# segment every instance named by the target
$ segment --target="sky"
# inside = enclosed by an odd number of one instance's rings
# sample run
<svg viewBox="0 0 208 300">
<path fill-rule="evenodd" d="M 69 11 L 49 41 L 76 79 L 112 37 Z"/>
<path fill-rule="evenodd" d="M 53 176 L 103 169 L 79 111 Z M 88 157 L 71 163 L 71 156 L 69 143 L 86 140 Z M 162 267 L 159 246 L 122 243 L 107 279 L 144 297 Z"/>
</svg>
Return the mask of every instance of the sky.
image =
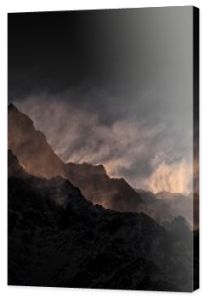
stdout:
<svg viewBox="0 0 208 300">
<path fill-rule="evenodd" d="M 50 145 L 64 162 L 103 164 L 111 177 L 124 177 L 133 187 L 158 192 L 163 191 L 188 193 L 192 191 L 193 137 L 193 58 L 192 7 L 170 7 L 168 8 L 154 8 L 38 13 L 24 13 L 8 14 L 8 88 L 9 102 L 13 102 L 20 110 L 28 114 L 34 121 L 35 127 L 44 132 Z"/>
</svg>

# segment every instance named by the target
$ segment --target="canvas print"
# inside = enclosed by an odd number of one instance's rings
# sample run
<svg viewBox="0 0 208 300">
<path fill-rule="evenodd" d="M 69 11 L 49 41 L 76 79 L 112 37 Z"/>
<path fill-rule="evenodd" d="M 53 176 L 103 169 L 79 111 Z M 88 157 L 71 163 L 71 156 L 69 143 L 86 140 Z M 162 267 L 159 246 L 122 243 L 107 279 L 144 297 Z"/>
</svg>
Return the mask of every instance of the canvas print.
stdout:
<svg viewBox="0 0 208 300">
<path fill-rule="evenodd" d="M 199 12 L 196 7 L 173 7 L 47 12 L 8 13 L 8 285 L 166 291 L 191 292 L 199 287 L 199 104 Z"/>
</svg>

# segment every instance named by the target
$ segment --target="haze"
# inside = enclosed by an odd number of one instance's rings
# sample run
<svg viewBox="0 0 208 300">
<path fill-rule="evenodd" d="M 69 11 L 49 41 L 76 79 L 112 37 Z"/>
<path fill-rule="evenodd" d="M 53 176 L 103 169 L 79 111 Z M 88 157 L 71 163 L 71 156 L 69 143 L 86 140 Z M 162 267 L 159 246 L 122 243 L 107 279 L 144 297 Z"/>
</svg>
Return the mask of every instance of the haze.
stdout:
<svg viewBox="0 0 208 300">
<path fill-rule="evenodd" d="M 26 15 L 14 14 L 9 24 L 9 101 L 12 102 L 35 121 L 35 126 L 45 134 L 49 143 L 61 159 L 66 162 L 104 164 L 109 175 L 115 177 L 124 177 L 133 187 L 157 192 L 164 191 L 187 193 L 192 191 L 193 138 L 192 53 L 192 7 L 176 8 L 115 10 L 78 12 L 66 12 Z"/>
</svg>

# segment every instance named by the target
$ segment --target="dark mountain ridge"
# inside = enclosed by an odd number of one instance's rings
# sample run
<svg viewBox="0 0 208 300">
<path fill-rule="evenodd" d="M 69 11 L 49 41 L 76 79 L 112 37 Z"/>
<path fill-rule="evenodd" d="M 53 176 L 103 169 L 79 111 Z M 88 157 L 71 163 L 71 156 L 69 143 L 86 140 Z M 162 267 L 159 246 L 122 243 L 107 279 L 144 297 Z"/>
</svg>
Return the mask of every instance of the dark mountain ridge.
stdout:
<svg viewBox="0 0 208 300">
<path fill-rule="evenodd" d="M 120 211 L 130 211 L 135 212 L 143 201 L 139 195 L 123 178 L 110 178 L 107 174 L 103 165 L 94 166 L 86 163 L 82 164 L 67 163 L 66 166 L 66 171 L 67 177 L 74 185 L 79 187 L 85 197 L 94 203 L 102 205 L 103 207 L 112 209 Z"/>
<path fill-rule="evenodd" d="M 35 176 L 49 178 L 56 176 L 60 176 L 67 177 L 75 186 L 79 187 L 85 197 L 95 204 L 102 204 L 105 208 L 115 209 L 119 211 L 135 211 L 136 207 L 143 201 L 140 197 L 123 178 L 110 178 L 102 165 L 94 166 L 86 163 L 81 165 L 70 163 L 65 165 L 53 151 L 47 142 L 45 137 L 41 132 L 36 130 L 32 121 L 29 117 L 19 111 L 14 105 L 10 104 L 8 109 L 9 149 L 17 156 L 20 163 L 28 173 Z"/>
<path fill-rule="evenodd" d="M 156 221 L 161 223 L 172 220 L 178 216 L 184 216 L 192 227 L 194 221 L 194 228 L 198 228 L 198 220 L 195 216 L 193 219 L 193 197 L 195 200 L 195 206 L 197 206 L 197 198 L 192 195 L 187 196 L 179 194 L 174 194 L 165 192 L 156 194 L 149 192 L 139 190 L 139 191 L 134 190 L 123 178 L 110 178 L 106 172 L 104 166 L 100 165 L 94 166 L 86 163 L 82 164 L 78 164 L 72 163 L 64 164 L 54 152 L 41 132 L 36 130 L 32 121 L 29 117 L 19 111 L 14 105 L 10 104 L 8 114 L 9 120 L 8 124 L 9 130 L 9 147 L 17 157 L 20 163 L 27 172 L 35 176 L 47 178 L 61 176 L 68 179 L 74 186 L 78 187 L 85 198 L 95 204 L 99 204 L 106 208 L 124 212 L 143 212 L 154 218 Z"/>
<path fill-rule="evenodd" d="M 25 172 L 19 165 L 18 161 L 10 150 L 9 155 L 8 203 L 9 217 L 8 256 L 9 260 L 8 271 L 8 284 L 19 285 L 100 288 L 135 289 L 185 291 L 193 290 L 192 282 L 193 270 L 192 260 L 193 256 L 192 235 L 188 228 L 184 231 L 185 224 L 181 218 L 177 226 L 167 225 L 168 230 L 156 223 L 153 219 L 142 213 L 123 213 L 105 209 L 86 200 L 79 190 L 66 179 L 59 177 L 48 179 L 35 177 Z M 185 237 L 174 234 L 175 228 L 185 233 Z"/>
</svg>

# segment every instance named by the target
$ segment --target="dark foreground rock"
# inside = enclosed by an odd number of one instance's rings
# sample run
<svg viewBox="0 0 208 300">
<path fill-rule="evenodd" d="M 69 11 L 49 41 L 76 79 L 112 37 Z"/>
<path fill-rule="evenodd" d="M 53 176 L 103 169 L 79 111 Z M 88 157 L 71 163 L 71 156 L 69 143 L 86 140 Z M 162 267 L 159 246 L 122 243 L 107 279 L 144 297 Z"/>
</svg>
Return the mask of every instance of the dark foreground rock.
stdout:
<svg viewBox="0 0 208 300">
<path fill-rule="evenodd" d="M 9 211 L 8 242 L 8 284 L 14 285 L 99 288 L 186 291 L 193 291 L 193 236 L 186 224 L 185 220 L 181 218 L 167 224 L 163 227 L 145 214 L 118 212 L 107 210 L 86 200 L 78 188 L 74 187 L 69 181 L 60 177 L 49 179 L 42 179 L 29 175 L 13 164 L 18 163 L 10 152 L 10 159 L 14 172 L 10 172 L 8 184 L 8 207 Z"/>
</svg>

